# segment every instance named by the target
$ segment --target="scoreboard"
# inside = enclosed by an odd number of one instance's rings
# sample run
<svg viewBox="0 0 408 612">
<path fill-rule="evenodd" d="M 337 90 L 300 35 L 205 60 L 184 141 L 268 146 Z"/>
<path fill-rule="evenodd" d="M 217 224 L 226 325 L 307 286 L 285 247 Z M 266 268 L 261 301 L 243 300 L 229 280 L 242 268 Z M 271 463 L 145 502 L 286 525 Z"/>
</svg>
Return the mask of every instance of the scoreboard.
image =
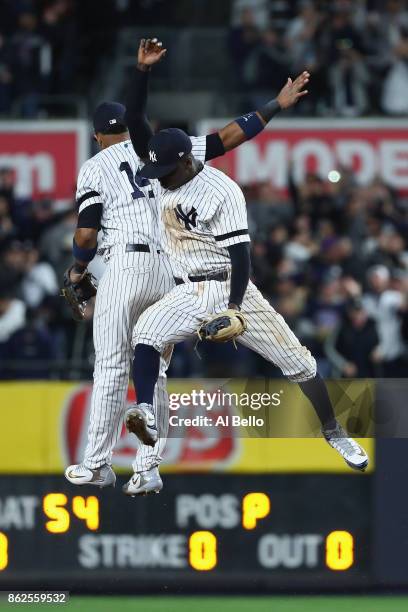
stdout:
<svg viewBox="0 0 408 612">
<path fill-rule="evenodd" d="M 141 591 L 154 587 L 157 592 L 203 588 L 255 590 L 259 588 L 338 588 L 367 585 L 371 583 L 371 497 L 372 475 L 270 474 L 266 475 L 194 474 L 165 475 L 165 486 L 160 495 L 130 498 L 119 490 L 125 479 L 119 478 L 115 489 L 100 489 L 93 487 L 73 487 L 60 476 L 0 476 L 0 588 L 59 587 L 81 591 L 104 588 L 109 591 Z"/>
</svg>

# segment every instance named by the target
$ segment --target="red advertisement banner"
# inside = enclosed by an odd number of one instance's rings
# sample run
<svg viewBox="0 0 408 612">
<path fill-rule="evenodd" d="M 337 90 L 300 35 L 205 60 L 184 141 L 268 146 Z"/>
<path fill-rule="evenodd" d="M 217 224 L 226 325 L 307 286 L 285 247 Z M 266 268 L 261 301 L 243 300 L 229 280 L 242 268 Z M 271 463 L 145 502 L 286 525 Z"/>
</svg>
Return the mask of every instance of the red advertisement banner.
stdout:
<svg viewBox="0 0 408 612">
<path fill-rule="evenodd" d="M 88 123 L 84 121 L 17 121 L 13 122 L 0 122 L 0 168 L 10 168 L 15 172 L 16 180 L 16 195 L 21 198 L 30 197 L 35 198 L 47 196 L 59 200 L 71 199 L 74 194 L 77 176 L 80 167 L 89 155 L 89 133 Z"/>
<path fill-rule="evenodd" d="M 302 181 L 306 173 L 314 172 L 326 179 L 333 170 L 341 171 L 342 167 L 351 168 L 355 173 L 358 183 L 362 185 L 370 183 L 377 175 L 397 191 L 408 193 L 408 125 L 405 121 L 391 120 L 309 120 L 274 120 L 260 135 L 223 157 L 214 160 L 213 165 L 225 171 L 241 184 L 249 184 L 254 182 L 271 181 L 278 189 L 286 189 L 291 177 L 296 184 Z M 226 124 L 228 121 L 209 121 L 201 122 L 198 128 L 200 134 L 208 133 Z"/>
</svg>

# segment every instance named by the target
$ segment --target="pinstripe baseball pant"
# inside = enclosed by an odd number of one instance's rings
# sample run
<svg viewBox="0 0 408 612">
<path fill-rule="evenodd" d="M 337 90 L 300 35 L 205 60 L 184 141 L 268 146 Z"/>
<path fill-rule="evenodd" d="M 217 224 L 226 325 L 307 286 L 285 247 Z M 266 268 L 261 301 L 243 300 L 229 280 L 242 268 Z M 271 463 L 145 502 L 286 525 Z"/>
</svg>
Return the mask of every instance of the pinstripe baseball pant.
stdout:
<svg viewBox="0 0 408 612">
<path fill-rule="evenodd" d="M 87 446 L 85 451 L 84 464 L 90 468 L 96 468 L 106 463 L 111 464 L 113 450 L 118 441 L 122 428 L 132 354 L 131 339 L 132 331 L 138 319 L 144 310 L 162 298 L 175 285 L 169 260 L 163 253 L 125 252 L 125 245 L 115 245 L 105 254 L 104 259 L 107 265 L 98 286 L 93 323 L 93 333 L 95 353 L 94 383 L 92 396 Z M 155 393 L 155 409 L 159 435 L 159 439 L 154 448 L 148 447 L 143 450 L 144 458 L 143 463 L 159 464 L 166 440 L 168 428 L 168 401 L 166 389 L 166 371 L 171 357 L 172 347 L 168 345 L 162 354 L 160 374 Z M 137 456 L 133 467 L 137 466 L 139 461 Z"/>
<path fill-rule="evenodd" d="M 198 283 L 186 283 L 177 286 L 157 303 L 150 307 L 141 315 L 134 329 L 132 340 L 133 346 L 140 343 L 150 345 L 160 352 L 169 344 L 173 345 L 195 335 L 200 323 L 211 315 L 227 309 L 230 285 L 229 281 L 206 281 Z M 242 311 L 247 320 L 248 328 L 236 341 L 258 353 L 267 360 L 278 366 L 286 377 L 295 382 L 303 382 L 316 376 L 316 362 L 308 349 L 302 345 L 283 319 L 266 300 L 251 281 L 243 299 Z"/>
</svg>

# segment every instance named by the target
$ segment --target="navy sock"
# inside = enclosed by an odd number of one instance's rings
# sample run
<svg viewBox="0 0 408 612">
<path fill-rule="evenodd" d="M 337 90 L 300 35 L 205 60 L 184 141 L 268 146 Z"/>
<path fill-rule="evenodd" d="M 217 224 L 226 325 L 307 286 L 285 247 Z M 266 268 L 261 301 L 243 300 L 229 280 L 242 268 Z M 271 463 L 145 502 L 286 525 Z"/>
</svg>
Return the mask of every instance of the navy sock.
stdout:
<svg viewBox="0 0 408 612">
<path fill-rule="evenodd" d="M 317 372 L 315 378 L 309 380 L 298 384 L 302 391 L 308 398 L 312 404 L 318 417 L 324 429 L 334 429 L 336 425 L 336 420 L 330 398 L 328 394 L 326 386 L 321 376 Z"/>
<path fill-rule="evenodd" d="M 144 403 L 153 404 L 154 389 L 159 375 L 160 361 L 160 353 L 150 345 L 139 344 L 135 346 L 133 365 L 133 380 L 136 392 L 137 403 Z"/>
</svg>

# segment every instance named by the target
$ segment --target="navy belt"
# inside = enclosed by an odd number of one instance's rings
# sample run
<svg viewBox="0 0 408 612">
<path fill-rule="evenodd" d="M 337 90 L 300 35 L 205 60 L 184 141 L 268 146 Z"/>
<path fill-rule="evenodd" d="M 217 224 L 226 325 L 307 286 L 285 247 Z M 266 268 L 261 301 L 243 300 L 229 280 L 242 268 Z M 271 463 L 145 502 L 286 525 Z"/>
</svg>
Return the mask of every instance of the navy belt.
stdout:
<svg viewBox="0 0 408 612">
<path fill-rule="evenodd" d="M 145 244 L 133 244 L 129 243 L 127 244 L 126 245 L 126 252 L 151 252 L 149 245 Z M 156 252 L 158 253 L 162 252 L 158 249 L 156 249 Z"/>
<path fill-rule="evenodd" d="M 219 272 L 215 272 L 197 276 L 189 275 L 187 279 L 191 282 L 197 282 L 208 281 L 212 280 L 221 282 L 228 280 L 229 276 L 229 271 L 225 270 Z M 176 285 L 183 284 L 185 282 L 182 278 L 174 277 Z"/>
</svg>

